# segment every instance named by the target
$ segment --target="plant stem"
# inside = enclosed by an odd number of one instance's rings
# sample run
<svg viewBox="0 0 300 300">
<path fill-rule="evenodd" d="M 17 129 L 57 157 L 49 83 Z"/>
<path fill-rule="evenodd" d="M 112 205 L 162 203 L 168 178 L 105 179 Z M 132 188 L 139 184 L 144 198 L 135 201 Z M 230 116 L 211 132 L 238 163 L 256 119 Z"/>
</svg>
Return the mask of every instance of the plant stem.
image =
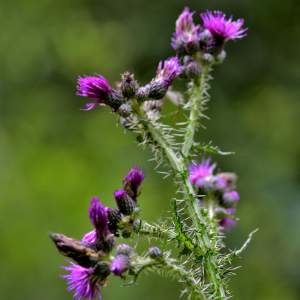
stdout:
<svg viewBox="0 0 300 300">
<path fill-rule="evenodd" d="M 203 254 L 207 256 L 205 260 L 209 279 L 213 285 L 215 299 L 226 299 L 226 294 L 225 289 L 219 275 L 217 264 L 214 257 L 214 253 L 215 249 L 212 249 L 212 247 L 206 226 L 209 226 L 210 222 L 207 216 L 202 213 L 198 204 L 196 194 L 193 187 L 189 181 L 187 175 L 187 170 L 184 158 L 181 154 L 176 154 L 174 150 L 169 146 L 159 130 L 149 122 L 147 125 L 147 129 L 153 139 L 161 148 L 165 154 L 171 166 L 175 172 L 175 174 L 180 174 L 181 186 L 188 198 L 186 203 L 190 216 L 196 228 L 196 236 Z"/>
<path fill-rule="evenodd" d="M 150 224 L 143 220 L 144 221 L 140 221 L 141 223 L 137 226 L 134 229 L 136 233 L 152 237 L 157 238 L 162 238 L 166 240 L 172 240 L 176 237 L 176 233 L 175 232 L 168 229 L 163 229 L 158 225 L 154 224 Z"/>
<path fill-rule="evenodd" d="M 189 91 L 189 98 L 188 107 L 190 108 L 190 112 L 188 121 L 188 125 L 187 125 L 182 148 L 182 153 L 185 159 L 190 155 L 190 151 L 194 144 L 194 137 L 198 127 L 199 127 L 199 121 L 202 116 L 205 109 L 205 105 L 209 98 L 208 91 L 209 87 L 208 82 L 210 78 L 209 74 L 212 68 L 208 66 L 204 66 L 201 75 L 197 78 L 192 81 Z"/>
</svg>

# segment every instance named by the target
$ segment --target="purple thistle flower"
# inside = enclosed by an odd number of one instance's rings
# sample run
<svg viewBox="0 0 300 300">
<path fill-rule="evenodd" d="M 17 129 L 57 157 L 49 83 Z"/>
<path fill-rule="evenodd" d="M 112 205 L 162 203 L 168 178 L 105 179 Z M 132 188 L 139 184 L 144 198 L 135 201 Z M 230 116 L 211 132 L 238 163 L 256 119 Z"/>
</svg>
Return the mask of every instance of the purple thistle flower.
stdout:
<svg viewBox="0 0 300 300">
<path fill-rule="evenodd" d="M 129 269 L 130 265 L 129 256 L 124 254 L 117 254 L 112 261 L 110 266 L 110 270 L 114 275 L 119 276 L 121 275 Z"/>
<path fill-rule="evenodd" d="M 177 56 L 173 56 L 164 61 L 160 61 L 157 68 L 156 76 L 156 80 L 161 81 L 165 87 L 169 87 L 174 79 L 179 75 L 180 75 L 182 69 L 180 63 L 179 59 Z"/>
<path fill-rule="evenodd" d="M 107 209 L 100 201 L 98 197 L 93 197 L 90 204 L 89 212 L 89 216 L 93 225 L 94 225 L 97 234 L 97 238 L 100 239 L 104 238 L 109 235 L 108 224 Z"/>
<path fill-rule="evenodd" d="M 124 177 L 123 182 L 124 188 L 128 194 L 132 197 L 132 199 L 136 201 L 136 197 L 138 196 L 140 185 L 141 185 L 143 181 L 145 176 L 143 172 L 139 167 L 135 166 L 134 167 L 130 169 L 126 176 Z"/>
<path fill-rule="evenodd" d="M 84 235 L 81 240 L 82 243 L 87 246 L 94 245 L 96 243 L 97 239 L 97 235 L 96 230 L 93 230 L 89 232 Z"/>
<path fill-rule="evenodd" d="M 210 12 L 212 11 L 207 11 L 204 13 L 200 14 L 203 23 L 203 27 L 211 32 L 212 35 L 216 38 L 220 38 L 225 41 L 243 38 L 246 34 L 247 29 L 241 27 L 245 24 L 243 19 L 239 19 L 233 22 L 232 17 L 228 18 L 227 19 L 225 14 L 219 11 Z"/>
<path fill-rule="evenodd" d="M 193 12 L 190 12 L 189 8 L 186 6 L 178 18 L 176 22 L 175 32 L 172 37 L 171 44 L 174 50 L 181 52 L 185 51 L 185 52 L 189 53 L 193 52 L 197 50 L 200 38 L 200 26 L 194 24 L 193 19 Z"/>
<path fill-rule="evenodd" d="M 93 100 L 94 101 L 86 103 L 85 108 L 82 109 L 85 110 L 90 110 L 94 109 L 99 105 L 103 105 L 107 100 L 110 96 L 112 92 L 112 89 L 109 83 L 106 78 L 101 75 L 97 75 L 99 76 L 93 76 L 79 77 L 77 83 L 77 93 L 76 93 L 78 96 L 87 97 Z"/>
<path fill-rule="evenodd" d="M 62 276 L 67 282 L 68 287 L 68 291 L 72 292 L 75 300 L 81 300 L 85 299 L 87 300 L 102 299 L 100 288 L 100 282 L 98 277 L 94 275 L 94 268 L 85 268 L 71 262 L 71 265 L 63 268 L 70 273 Z"/>
<path fill-rule="evenodd" d="M 203 161 L 199 164 L 194 164 L 190 165 L 189 170 L 189 178 L 190 182 L 200 188 L 204 188 L 208 186 L 206 185 L 211 185 L 211 181 L 210 183 L 212 177 L 213 171 L 216 165 L 215 164 L 211 164 L 211 159 L 201 160 Z"/>
</svg>

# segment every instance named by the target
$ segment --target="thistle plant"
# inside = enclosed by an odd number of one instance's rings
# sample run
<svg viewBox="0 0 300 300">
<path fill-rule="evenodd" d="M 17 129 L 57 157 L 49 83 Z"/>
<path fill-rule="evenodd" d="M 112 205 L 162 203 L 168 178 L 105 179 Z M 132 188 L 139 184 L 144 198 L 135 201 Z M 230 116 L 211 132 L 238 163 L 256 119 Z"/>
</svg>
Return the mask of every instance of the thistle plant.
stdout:
<svg viewBox="0 0 300 300">
<path fill-rule="evenodd" d="M 242 247 L 237 250 L 227 249 L 223 238 L 236 223 L 236 208 L 240 198 L 236 188 L 237 175 L 230 172 L 221 172 L 209 156 L 213 154 L 226 155 L 218 147 L 197 140 L 197 132 L 206 118 L 205 111 L 210 98 L 209 91 L 213 68 L 222 63 L 226 56 L 225 49 L 227 42 L 243 38 L 246 34 L 242 19 L 234 20 L 221 12 L 213 12 L 207 11 L 199 15 L 199 24 L 194 24 L 194 13 L 185 7 L 176 22 L 176 28 L 171 40 L 171 45 L 175 52 L 174 56 L 158 62 L 156 74 L 149 83 L 141 85 L 130 72 L 122 73 L 120 84 L 113 88 L 106 78 L 100 75 L 78 77 L 77 96 L 89 98 L 82 110 L 88 111 L 103 106 L 108 106 L 116 116 L 118 121 L 126 130 L 134 133 L 140 146 L 151 149 L 156 166 L 161 172 L 173 177 L 176 187 L 173 199 L 170 199 L 170 212 L 168 218 L 159 222 L 152 224 L 142 218 L 140 207 L 142 207 L 141 187 L 145 177 L 143 171 L 137 166 L 132 167 L 120 182 L 121 187 L 113 192 L 115 207 L 108 207 L 97 197 L 93 197 L 90 203 L 89 216 L 93 229 L 78 240 L 54 232 L 50 236 L 60 253 L 73 261 L 64 268 L 67 273 L 63 276 L 75 299 L 102 299 L 101 291 L 110 276 L 117 276 L 126 284 L 134 284 L 142 273 L 150 271 L 175 279 L 182 284 L 182 296 L 186 299 L 229 299 L 228 281 L 234 270 L 233 261 L 245 248 L 251 240 L 252 232 Z M 181 111 L 186 120 L 170 125 L 163 113 L 164 103 L 169 100 Z M 177 79 L 185 82 L 187 90 L 183 93 L 174 90 L 173 83 Z M 149 246 L 141 252 L 135 245 L 143 238 L 151 240 Z M 124 243 L 123 238 L 129 241 Z"/>
</svg>

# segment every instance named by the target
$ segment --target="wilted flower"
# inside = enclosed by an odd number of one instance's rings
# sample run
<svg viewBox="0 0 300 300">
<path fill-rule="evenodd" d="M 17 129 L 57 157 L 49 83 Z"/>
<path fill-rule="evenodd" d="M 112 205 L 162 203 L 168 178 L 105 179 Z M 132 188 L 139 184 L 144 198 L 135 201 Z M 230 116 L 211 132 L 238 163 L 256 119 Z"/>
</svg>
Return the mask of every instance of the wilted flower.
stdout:
<svg viewBox="0 0 300 300">
<path fill-rule="evenodd" d="M 98 277 L 94 273 L 94 268 L 85 268 L 71 262 L 71 265 L 63 268 L 70 273 L 62 276 L 67 282 L 68 286 L 68 290 L 73 293 L 74 299 L 78 300 L 82 300 L 84 299 L 88 300 L 101 299 L 100 282 Z"/>
<path fill-rule="evenodd" d="M 189 8 L 186 6 L 178 18 L 176 22 L 175 32 L 172 37 L 171 44 L 174 50 L 178 51 L 180 53 L 185 52 L 190 54 L 194 52 L 198 49 L 200 29 L 200 25 L 195 25 L 193 21 L 193 12 L 190 12 Z"/>
<path fill-rule="evenodd" d="M 202 20 L 204 28 L 210 31 L 211 34 L 217 39 L 221 39 L 225 41 L 243 38 L 246 34 L 247 29 L 241 28 L 244 24 L 244 19 L 239 19 L 233 22 L 232 17 L 228 18 L 227 19 L 225 14 L 219 11 L 210 12 L 212 11 L 207 11 L 201 14 L 200 16 Z"/>
</svg>

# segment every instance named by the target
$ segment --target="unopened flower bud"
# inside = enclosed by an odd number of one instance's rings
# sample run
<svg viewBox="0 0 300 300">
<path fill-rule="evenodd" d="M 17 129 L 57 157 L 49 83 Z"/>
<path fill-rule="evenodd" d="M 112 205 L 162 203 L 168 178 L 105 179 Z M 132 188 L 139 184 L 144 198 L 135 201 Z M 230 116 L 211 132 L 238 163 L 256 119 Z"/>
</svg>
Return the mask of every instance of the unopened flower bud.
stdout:
<svg viewBox="0 0 300 300">
<path fill-rule="evenodd" d="M 163 254 L 161 250 L 159 249 L 161 248 L 155 247 L 150 247 L 148 250 L 148 254 L 152 259 L 156 259 L 161 258 Z"/>
<path fill-rule="evenodd" d="M 118 109 L 117 112 L 120 116 L 125 118 L 129 116 L 132 112 L 132 110 L 131 106 L 127 103 L 123 103 Z"/>
<path fill-rule="evenodd" d="M 149 92 L 148 96 L 150 99 L 154 99 L 158 100 L 163 98 L 167 92 L 168 86 L 164 81 L 158 80 L 152 80 L 149 85 Z"/>
<path fill-rule="evenodd" d="M 116 201 L 116 203 L 120 212 L 126 216 L 126 215 L 130 215 L 134 212 L 136 205 L 135 201 L 130 197 L 124 189 L 119 189 L 114 192 L 114 196 Z"/>
<path fill-rule="evenodd" d="M 183 74 L 188 78 L 193 78 L 199 76 L 201 73 L 201 69 L 199 65 L 196 61 L 192 60 L 190 61 L 184 65 L 183 70 L 184 70 Z"/>
<path fill-rule="evenodd" d="M 128 255 L 121 254 L 117 254 L 111 262 L 110 269 L 113 274 L 117 276 L 120 276 L 128 270 L 130 266 L 130 262 L 129 257 Z"/>
<path fill-rule="evenodd" d="M 146 100 L 147 99 L 149 99 L 150 88 L 150 84 L 146 84 L 148 85 L 143 86 L 138 89 L 136 93 L 136 97 L 138 101 L 138 102 L 142 102 Z"/>
<path fill-rule="evenodd" d="M 127 244 L 123 243 L 124 244 L 119 244 L 117 247 L 116 251 L 117 255 L 122 254 L 129 256 L 133 253 L 133 251 L 132 247 Z"/>
<path fill-rule="evenodd" d="M 116 235 L 117 235 L 118 227 L 119 222 L 121 221 L 121 217 L 120 212 L 116 209 L 112 208 L 108 208 L 107 210 L 108 222 L 108 227 L 110 232 Z"/>
<path fill-rule="evenodd" d="M 121 89 L 122 93 L 125 98 L 131 98 L 135 96 L 136 91 L 138 88 L 138 84 L 136 80 L 134 79 L 134 75 L 128 72 L 124 72 L 126 73 L 122 74 Z"/>
<path fill-rule="evenodd" d="M 237 191 L 233 190 L 234 191 L 229 191 L 224 193 L 222 199 L 222 205 L 227 208 L 229 208 L 234 207 L 239 200 L 240 199 L 239 195 Z"/>
</svg>

